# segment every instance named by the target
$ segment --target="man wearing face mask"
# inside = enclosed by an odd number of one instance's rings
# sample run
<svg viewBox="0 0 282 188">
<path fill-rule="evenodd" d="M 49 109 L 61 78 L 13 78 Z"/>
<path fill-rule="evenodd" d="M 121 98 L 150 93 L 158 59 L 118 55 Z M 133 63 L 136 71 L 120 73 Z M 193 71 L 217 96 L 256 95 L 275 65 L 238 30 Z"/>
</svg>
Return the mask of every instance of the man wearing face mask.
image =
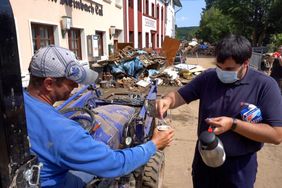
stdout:
<svg viewBox="0 0 282 188">
<path fill-rule="evenodd" d="M 203 161 L 196 146 L 195 153 L 192 168 L 192 172 L 193 184 L 195 188 L 220 188 L 225 187 L 248 188 L 252 188 L 256 179 L 257 165 L 257 157 L 256 152 L 260 150 L 264 143 L 280 144 L 282 140 L 282 98 L 277 84 L 274 79 L 264 74 L 253 69 L 249 66 L 249 62 L 252 52 L 251 44 L 244 36 L 230 35 L 221 40 L 216 47 L 216 68 L 207 70 L 198 76 L 189 83 L 177 91 L 168 93 L 165 97 L 157 101 L 156 106 L 160 119 L 168 109 L 175 108 L 198 99 L 200 100 L 197 136 L 210 127 L 213 127 L 214 132 L 220 139 L 223 143 L 226 155 L 226 159 L 223 165 L 215 168 L 207 166 Z M 258 123 L 250 123 L 242 120 L 240 114 L 242 102 L 253 104 L 259 107 L 262 113 L 263 120 Z"/>
</svg>

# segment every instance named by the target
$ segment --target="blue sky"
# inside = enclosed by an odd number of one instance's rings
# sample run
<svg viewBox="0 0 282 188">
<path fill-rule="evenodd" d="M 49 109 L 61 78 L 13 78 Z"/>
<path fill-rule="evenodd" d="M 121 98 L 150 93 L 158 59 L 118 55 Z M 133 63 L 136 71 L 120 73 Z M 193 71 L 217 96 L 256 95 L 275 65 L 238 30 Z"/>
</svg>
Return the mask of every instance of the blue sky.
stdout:
<svg viewBox="0 0 282 188">
<path fill-rule="evenodd" d="M 201 16 L 202 8 L 205 8 L 205 0 L 180 0 L 182 5 L 182 9 L 179 10 L 176 14 L 176 21 L 177 27 L 200 26 L 199 25 L 199 24 Z M 176 10 L 178 10 L 178 7 L 176 7 Z"/>
</svg>

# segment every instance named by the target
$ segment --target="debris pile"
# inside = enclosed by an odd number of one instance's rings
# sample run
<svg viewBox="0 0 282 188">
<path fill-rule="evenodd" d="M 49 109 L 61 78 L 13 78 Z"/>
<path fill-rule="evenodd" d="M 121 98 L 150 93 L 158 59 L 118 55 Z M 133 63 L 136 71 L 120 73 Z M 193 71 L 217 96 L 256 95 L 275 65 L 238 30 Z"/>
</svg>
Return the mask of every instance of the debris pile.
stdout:
<svg viewBox="0 0 282 188">
<path fill-rule="evenodd" d="M 215 52 L 215 46 L 210 44 L 211 43 L 205 42 L 201 42 L 199 43 L 195 40 L 193 40 L 190 42 L 183 40 L 180 46 L 179 52 L 185 56 L 196 56 L 200 55 L 209 56 L 214 56 Z"/>
<path fill-rule="evenodd" d="M 102 60 L 97 62 L 98 66 L 103 69 L 100 78 L 100 85 L 102 88 L 115 87 L 123 87 L 128 89 L 133 90 L 139 87 L 144 88 L 148 86 L 152 81 L 152 80 L 156 80 L 159 85 L 170 86 L 181 86 L 186 83 L 205 69 L 197 65 L 190 65 L 182 63 L 176 65 L 173 63 L 175 58 L 176 53 L 179 48 L 179 43 L 177 40 L 177 49 L 174 45 L 175 39 L 170 39 L 168 40 L 165 39 L 163 48 L 161 54 L 155 51 L 150 48 L 144 49 L 136 49 L 131 46 L 127 45 L 121 49 L 119 49 L 106 60 Z M 168 45 L 165 45 L 166 40 Z M 173 49 L 169 47 L 174 46 Z"/>
</svg>

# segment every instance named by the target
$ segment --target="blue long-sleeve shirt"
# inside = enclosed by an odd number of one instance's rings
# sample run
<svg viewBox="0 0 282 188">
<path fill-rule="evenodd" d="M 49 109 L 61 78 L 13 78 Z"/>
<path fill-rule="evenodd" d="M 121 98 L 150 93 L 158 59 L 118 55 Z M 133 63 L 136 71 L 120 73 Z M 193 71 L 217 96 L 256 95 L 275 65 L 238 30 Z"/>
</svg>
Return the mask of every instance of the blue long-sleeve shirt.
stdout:
<svg viewBox="0 0 282 188">
<path fill-rule="evenodd" d="M 39 161 L 44 164 L 40 175 L 41 187 L 50 186 L 63 185 L 65 181 L 65 177 L 68 171 L 71 170 L 83 171 L 101 177 L 117 177 L 127 174 L 135 169 L 148 162 L 151 156 L 155 154 L 156 150 L 155 144 L 151 141 L 133 148 L 121 150 L 113 150 L 103 143 L 94 140 L 92 136 L 81 127 L 78 123 L 63 116 L 52 106 L 37 99 L 24 92 L 24 98 L 26 115 L 28 132 L 31 144 L 31 151 L 38 155 Z"/>
</svg>

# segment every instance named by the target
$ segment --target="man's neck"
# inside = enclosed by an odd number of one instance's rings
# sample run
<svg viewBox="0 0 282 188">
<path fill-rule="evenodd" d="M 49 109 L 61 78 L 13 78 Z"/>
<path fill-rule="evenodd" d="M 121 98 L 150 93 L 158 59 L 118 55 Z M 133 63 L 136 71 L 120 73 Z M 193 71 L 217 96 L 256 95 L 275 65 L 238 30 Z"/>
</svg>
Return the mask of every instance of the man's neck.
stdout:
<svg viewBox="0 0 282 188">
<path fill-rule="evenodd" d="M 249 64 L 243 72 L 243 79 L 245 77 L 248 71 L 249 67 Z"/>
<path fill-rule="evenodd" d="M 244 79 L 244 78 L 246 75 L 248 71 L 249 68 L 249 64 L 244 70 L 243 68 L 242 74 L 240 80 Z"/>
<path fill-rule="evenodd" d="M 43 94 L 46 92 L 44 92 L 39 89 L 34 89 L 33 87 L 29 86 L 28 86 L 27 90 L 30 95 L 40 100 L 41 101 L 51 105 L 55 104 L 54 103 L 50 96 L 46 95 L 48 94 Z"/>
</svg>

